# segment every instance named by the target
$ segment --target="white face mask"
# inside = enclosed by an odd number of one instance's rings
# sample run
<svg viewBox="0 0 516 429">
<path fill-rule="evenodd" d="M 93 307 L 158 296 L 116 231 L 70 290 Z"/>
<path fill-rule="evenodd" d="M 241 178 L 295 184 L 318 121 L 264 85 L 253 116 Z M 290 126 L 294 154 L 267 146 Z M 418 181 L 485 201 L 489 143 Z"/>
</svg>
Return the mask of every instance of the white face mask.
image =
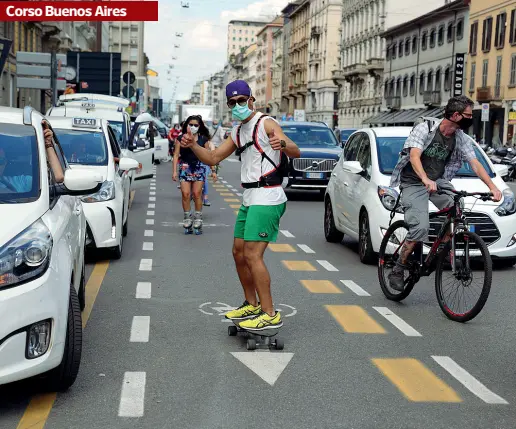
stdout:
<svg viewBox="0 0 516 429">
<path fill-rule="evenodd" d="M 196 135 L 199 129 L 199 127 L 197 126 L 190 126 L 190 129 L 192 133 L 192 134 Z"/>
</svg>

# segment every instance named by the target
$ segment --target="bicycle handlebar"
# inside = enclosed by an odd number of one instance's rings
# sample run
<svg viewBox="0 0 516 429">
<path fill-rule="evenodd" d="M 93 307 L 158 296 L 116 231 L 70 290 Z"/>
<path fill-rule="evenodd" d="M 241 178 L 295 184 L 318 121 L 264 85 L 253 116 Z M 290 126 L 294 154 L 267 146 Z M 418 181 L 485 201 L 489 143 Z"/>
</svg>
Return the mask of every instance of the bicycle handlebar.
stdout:
<svg viewBox="0 0 516 429">
<path fill-rule="evenodd" d="M 475 192 L 459 191 L 452 189 L 448 189 L 450 190 L 442 191 L 437 191 L 438 194 L 443 194 L 450 193 L 454 194 L 456 198 L 461 198 L 470 196 L 477 197 L 482 200 L 485 201 L 489 200 L 493 197 L 493 193 L 489 192 Z"/>
</svg>

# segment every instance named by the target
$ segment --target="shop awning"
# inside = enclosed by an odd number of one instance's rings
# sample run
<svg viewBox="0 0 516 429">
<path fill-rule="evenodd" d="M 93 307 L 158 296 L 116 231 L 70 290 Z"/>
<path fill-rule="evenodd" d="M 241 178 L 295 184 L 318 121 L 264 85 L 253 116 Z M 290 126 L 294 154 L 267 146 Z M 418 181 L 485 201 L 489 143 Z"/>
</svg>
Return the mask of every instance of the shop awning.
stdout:
<svg viewBox="0 0 516 429">
<path fill-rule="evenodd" d="M 423 116 L 428 117 L 443 118 L 443 108 L 433 108 L 431 109 L 406 109 L 398 111 L 394 111 L 382 112 L 379 114 L 363 121 L 364 124 L 369 124 L 374 125 L 379 124 L 392 125 L 412 123 L 419 117 Z"/>
<path fill-rule="evenodd" d="M 378 124 L 385 123 L 386 118 L 390 116 L 392 116 L 392 112 L 388 111 L 390 112 L 382 112 L 379 114 L 363 121 L 364 124 Z"/>
</svg>

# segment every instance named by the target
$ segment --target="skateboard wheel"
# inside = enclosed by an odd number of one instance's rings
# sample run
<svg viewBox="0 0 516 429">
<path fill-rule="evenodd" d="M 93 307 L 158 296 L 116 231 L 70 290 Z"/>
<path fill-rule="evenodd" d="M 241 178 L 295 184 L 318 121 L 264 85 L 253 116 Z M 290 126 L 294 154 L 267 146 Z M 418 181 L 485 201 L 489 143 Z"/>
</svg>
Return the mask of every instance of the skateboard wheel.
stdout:
<svg viewBox="0 0 516 429">
<path fill-rule="evenodd" d="M 276 339 L 275 342 L 275 349 L 278 350 L 283 350 L 284 348 L 284 344 L 283 340 L 279 339 Z"/>
<path fill-rule="evenodd" d="M 228 335 L 231 336 L 236 336 L 238 331 L 237 327 L 235 326 L 228 326 Z"/>
<path fill-rule="evenodd" d="M 256 340 L 252 339 L 248 339 L 247 342 L 247 350 L 256 350 L 257 346 Z"/>
</svg>

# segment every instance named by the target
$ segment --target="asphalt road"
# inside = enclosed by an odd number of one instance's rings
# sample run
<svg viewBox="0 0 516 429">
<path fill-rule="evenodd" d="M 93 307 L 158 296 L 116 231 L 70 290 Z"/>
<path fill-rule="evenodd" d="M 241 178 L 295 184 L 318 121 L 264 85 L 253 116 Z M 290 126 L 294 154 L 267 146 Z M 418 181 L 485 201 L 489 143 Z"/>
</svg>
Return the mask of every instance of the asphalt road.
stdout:
<svg viewBox="0 0 516 429">
<path fill-rule="evenodd" d="M 285 342 L 284 351 L 247 351 L 243 337 L 229 337 L 222 315 L 229 307 L 239 305 L 243 299 L 231 256 L 233 222 L 238 204 L 239 163 L 226 161 L 221 172 L 223 182 L 209 193 L 213 205 L 205 210 L 203 236 L 183 234 L 179 191 L 171 181 L 171 163 L 158 166 L 155 189 L 137 190 L 130 214 L 130 228 L 121 261 L 89 264 L 88 301 L 93 307 L 87 319 L 81 369 L 76 383 L 68 392 L 57 395 L 38 395 L 37 381 L 6 386 L 0 390 L 0 428 L 90 429 L 121 428 L 297 428 L 416 429 L 433 428 L 516 428 L 516 373 L 514 362 L 516 342 L 516 269 L 495 271 L 491 294 L 483 312 L 467 325 L 447 320 L 437 306 L 432 279 L 423 279 L 401 305 L 386 300 L 380 290 L 375 267 L 359 264 L 355 243 L 328 244 L 323 237 L 323 202 L 318 193 L 292 193 L 277 245 L 267 251 L 266 260 L 273 278 L 273 295 L 276 307 L 283 312 L 285 324 L 279 335 Z"/>
</svg>

